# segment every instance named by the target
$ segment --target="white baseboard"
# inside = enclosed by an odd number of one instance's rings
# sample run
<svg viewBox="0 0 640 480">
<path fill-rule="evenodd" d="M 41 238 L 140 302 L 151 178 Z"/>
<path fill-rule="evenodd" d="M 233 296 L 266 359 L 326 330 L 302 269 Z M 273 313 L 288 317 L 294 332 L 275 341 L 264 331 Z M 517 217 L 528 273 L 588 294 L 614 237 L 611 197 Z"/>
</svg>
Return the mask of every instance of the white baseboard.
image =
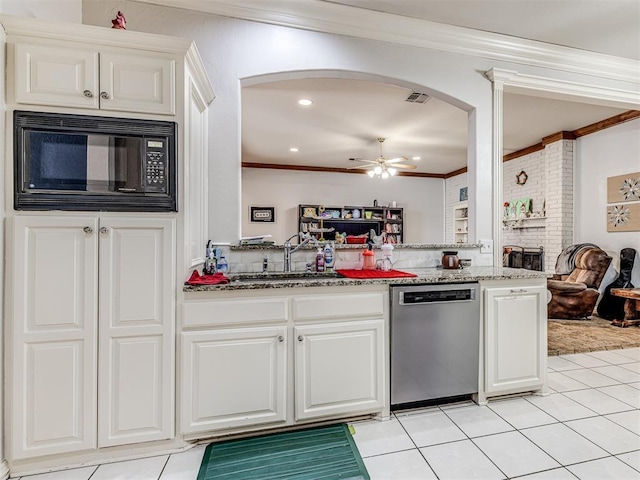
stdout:
<svg viewBox="0 0 640 480">
<path fill-rule="evenodd" d="M 5 480 L 9 478 L 9 473 L 10 473 L 9 469 L 8 464 L 4 459 L 0 465 L 0 480 Z"/>
</svg>

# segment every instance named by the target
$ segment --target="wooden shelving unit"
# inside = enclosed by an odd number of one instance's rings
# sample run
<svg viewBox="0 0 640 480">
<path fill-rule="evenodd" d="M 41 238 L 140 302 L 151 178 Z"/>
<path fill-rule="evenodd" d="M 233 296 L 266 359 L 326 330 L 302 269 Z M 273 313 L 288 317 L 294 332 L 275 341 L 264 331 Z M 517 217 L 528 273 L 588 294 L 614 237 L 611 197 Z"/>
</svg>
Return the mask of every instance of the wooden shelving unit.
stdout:
<svg viewBox="0 0 640 480">
<path fill-rule="evenodd" d="M 299 230 L 302 234 L 309 233 L 318 239 L 335 240 L 336 233 L 347 233 L 347 235 L 358 235 L 369 234 L 370 239 L 372 229 L 378 237 L 384 232 L 384 243 L 403 243 L 404 231 L 404 213 L 402 208 L 396 207 L 376 207 L 347 205 L 343 206 L 337 206 L 310 204 L 300 204 L 298 210 Z"/>
</svg>

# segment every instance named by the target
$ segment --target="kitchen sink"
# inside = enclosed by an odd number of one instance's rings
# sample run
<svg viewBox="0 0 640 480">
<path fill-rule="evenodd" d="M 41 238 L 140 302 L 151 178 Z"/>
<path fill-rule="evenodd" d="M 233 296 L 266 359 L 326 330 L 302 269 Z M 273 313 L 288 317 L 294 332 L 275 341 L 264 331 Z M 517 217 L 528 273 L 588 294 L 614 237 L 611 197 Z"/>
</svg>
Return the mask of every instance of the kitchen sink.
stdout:
<svg viewBox="0 0 640 480">
<path fill-rule="evenodd" d="M 244 282 L 267 281 L 290 280 L 317 279 L 332 278 L 342 277 L 337 272 L 273 272 L 261 273 L 245 273 L 229 274 L 228 276 L 231 282 Z"/>
</svg>

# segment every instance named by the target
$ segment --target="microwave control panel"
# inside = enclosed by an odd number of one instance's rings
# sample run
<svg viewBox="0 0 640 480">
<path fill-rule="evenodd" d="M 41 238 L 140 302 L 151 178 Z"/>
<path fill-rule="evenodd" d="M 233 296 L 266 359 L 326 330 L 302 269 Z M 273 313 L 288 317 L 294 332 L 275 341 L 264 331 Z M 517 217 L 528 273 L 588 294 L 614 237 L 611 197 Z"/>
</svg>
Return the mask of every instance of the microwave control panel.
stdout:
<svg viewBox="0 0 640 480">
<path fill-rule="evenodd" d="M 168 188 L 167 183 L 168 176 L 167 167 L 167 141 L 164 139 L 145 139 L 145 192 L 166 193 Z"/>
</svg>

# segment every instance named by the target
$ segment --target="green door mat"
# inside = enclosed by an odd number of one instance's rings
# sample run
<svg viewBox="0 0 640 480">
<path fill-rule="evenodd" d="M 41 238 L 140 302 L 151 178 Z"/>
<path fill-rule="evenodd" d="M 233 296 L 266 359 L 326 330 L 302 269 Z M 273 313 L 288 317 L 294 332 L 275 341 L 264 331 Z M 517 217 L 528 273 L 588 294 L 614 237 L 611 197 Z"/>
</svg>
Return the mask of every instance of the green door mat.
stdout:
<svg viewBox="0 0 640 480">
<path fill-rule="evenodd" d="M 197 480 L 344 480 L 370 480 L 347 424 L 339 424 L 291 432 L 271 434 L 258 437 L 227 441 L 208 445 L 205 451 Z"/>
</svg>

